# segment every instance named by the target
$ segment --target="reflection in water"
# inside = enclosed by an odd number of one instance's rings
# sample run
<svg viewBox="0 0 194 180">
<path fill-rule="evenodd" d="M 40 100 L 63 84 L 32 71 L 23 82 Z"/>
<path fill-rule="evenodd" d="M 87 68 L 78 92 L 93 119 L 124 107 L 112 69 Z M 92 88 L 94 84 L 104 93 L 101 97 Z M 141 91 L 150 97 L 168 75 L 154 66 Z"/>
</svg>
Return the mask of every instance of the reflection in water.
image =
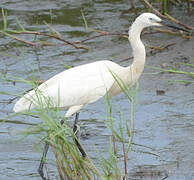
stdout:
<svg viewBox="0 0 194 180">
<path fill-rule="evenodd" d="M 12 115 L 13 103 L 9 103 L 5 101 L 31 88 L 30 85 L 21 82 L 11 83 L 5 79 L 32 79 L 32 68 L 35 73 L 36 78 L 40 77 L 41 80 L 45 80 L 65 69 L 64 63 L 74 66 L 102 59 L 112 59 L 116 62 L 127 57 L 131 56 L 128 46 L 128 39 L 120 39 L 115 36 L 102 37 L 88 42 L 84 44 L 90 48 L 89 51 L 77 50 L 69 46 L 34 48 L 26 46 L 7 37 L 0 35 L 0 116 L 0 179 L 12 180 L 13 179 L 20 180 L 24 179 L 35 180 L 39 176 L 36 169 L 38 166 L 41 155 L 41 149 L 37 151 L 35 144 L 39 141 L 32 136 L 18 142 L 17 132 L 22 130 L 34 124 L 41 123 L 41 119 L 27 116 L 18 116 L 7 119 L 7 117 Z M 168 84 L 167 79 L 171 78 L 175 75 L 165 74 L 150 74 L 151 69 L 145 69 L 145 73 L 140 80 L 140 89 L 138 97 L 138 104 L 135 108 L 135 130 L 134 143 L 128 159 L 128 170 L 132 179 L 155 179 L 169 177 L 166 179 L 190 179 L 194 176 L 193 172 L 194 156 L 194 128 L 193 119 L 194 115 L 193 84 L 186 86 L 179 84 Z M 44 21 L 48 23 L 52 22 L 52 26 L 63 35 L 65 39 L 73 41 L 85 39 L 96 34 L 85 30 L 83 21 L 80 10 L 83 10 L 89 26 L 90 27 L 111 32 L 125 32 L 129 25 L 128 20 L 134 18 L 132 14 L 121 16 L 122 11 L 128 9 L 126 2 L 118 1 L 103 1 L 75 0 L 65 2 L 61 0 L 57 1 L 40 1 L 36 0 L 30 1 L 17 0 L 13 1 L 3 0 L 0 6 L 8 10 L 9 27 L 16 29 L 16 16 L 20 19 L 25 28 L 35 30 L 38 26 L 38 31 L 48 32 L 48 28 Z M 103 100 L 85 108 L 80 116 L 81 132 L 81 140 L 85 148 L 93 159 L 98 159 L 98 155 L 95 150 L 94 146 L 100 150 L 106 158 L 108 156 L 109 140 L 111 132 L 108 128 L 105 106 Z M 147 58 L 147 64 L 158 66 L 164 61 L 166 63 L 182 53 L 192 57 L 193 55 L 192 49 L 193 45 L 191 41 L 182 42 L 178 37 L 171 37 L 160 34 L 161 35 L 143 36 L 143 40 L 149 44 L 149 40 L 154 43 L 160 45 L 169 42 L 176 41 L 177 46 L 163 53 Z M 127 100 L 121 95 L 112 100 L 113 105 L 119 104 L 125 115 L 129 120 Z M 55 178 L 55 165 L 52 152 L 50 152 L 48 159 L 48 167 L 51 172 L 51 177 Z M 113 112 L 114 119 L 119 119 L 119 111 L 115 108 Z M 21 37 L 27 39 L 32 40 L 35 36 L 30 36 L 22 35 Z M 166 93 L 156 95 L 158 88 Z M 0 27 L 2 30 L 2 19 L 0 19 Z M 120 167 L 124 167 L 121 160 Z M 122 145 L 118 142 L 118 148 Z M 122 160 L 122 152 L 119 153 Z M 126 66 L 128 62 L 122 64 Z M 62 117 L 65 112 L 61 112 Z"/>
</svg>

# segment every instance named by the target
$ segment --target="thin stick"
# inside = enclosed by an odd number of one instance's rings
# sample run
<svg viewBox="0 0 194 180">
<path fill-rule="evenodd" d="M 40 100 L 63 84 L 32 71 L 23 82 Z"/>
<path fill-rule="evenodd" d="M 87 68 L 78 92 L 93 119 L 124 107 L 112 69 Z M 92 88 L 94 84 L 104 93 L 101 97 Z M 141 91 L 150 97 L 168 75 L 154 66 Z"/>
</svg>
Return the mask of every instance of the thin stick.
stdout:
<svg viewBox="0 0 194 180">
<path fill-rule="evenodd" d="M 115 35 L 119 36 L 123 36 L 124 37 L 129 35 L 122 33 L 118 32 L 114 33 L 106 32 L 102 31 L 102 32 L 99 33 L 101 34 L 93 36 L 83 40 L 76 42 L 78 43 L 82 43 L 96 38 L 104 36 L 110 36 L 111 34 L 111 36 Z"/>
<path fill-rule="evenodd" d="M 84 46 L 77 46 L 76 44 L 84 43 L 84 42 L 100 37 L 109 35 L 110 36 L 114 35 L 118 36 L 122 36 L 124 37 L 128 35 L 123 33 L 117 32 L 113 33 L 102 31 L 98 31 L 99 35 L 96 35 L 86 39 L 79 41 L 71 42 L 64 39 L 58 36 L 50 34 L 47 34 L 42 32 L 32 31 L 14 31 L 14 33 L 19 34 L 26 34 L 39 35 L 56 39 L 65 43 L 66 44 L 70 45 L 77 49 L 83 49 L 88 50 L 88 48 Z M 35 43 L 28 41 L 22 39 L 12 35 L 4 31 L 0 31 L 0 33 L 1 33 L 10 37 L 14 39 L 27 44 L 33 46 L 38 46 L 42 45 L 51 46 L 57 46 L 57 44 L 47 42 L 45 43 Z"/>
<path fill-rule="evenodd" d="M 116 138 L 114 134 L 112 132 L 113 144 L 113 148 L 114 154 L 116 157 L 117 153 L 116 140 Z"/>
<path fill-rule="evenodd" d="M 60 155 L 58 152 L 57 153 L 54 146 L 52 146 L 52 149 L 55 155 L 56 159 L 57 168 L 59 173 L 60 179 L 63 180 L 64 178 L 62 168 L 61 168 L 59 160 L 61 160 Z"/>
<path fill-rule="evenodd" d="M 12 35 L 4 31 L 0 31 L 0 33 L 1 33 L 9 37 L 11 37 L 11 38 L 24 43 L 32 46 L 37 46 L 40 44 L 35 43 L 25 40 L 22 39 Z"/>
<path fill-rule="evenodd" d="M 124 162 L 124 175 L 123 180 L 126 179 L 127 173 L 127 161 L 128 153 L 126 153 L 125 148 L 125 144 L 123 141 L 123 148 Z"/>
<path fill-rule="evenodd" d="M 162 14 L 156 9 L 151 5 L 153 4 L 151 4 L 146 0 L 142 0 L 148 7 L 152 9 L 155 13 L 161 17 L 167 19 L 165 18 L 167 17 Z"/>
<path fill-rule="evenodd" d="M 20 32 L 20 34 L 29 34 L 40 35 L 53 38 L 57 39 L 57 40 L 65 42 L 67 44 L 72 46 L 77 49 L 84 48 L 82 47 L 77 46 L 73 43 L 71 43 L 71 42 L 64 39 L 58 36 L 50 34 L 48 34 L 40 32 L 26 31 L 22 31 L 24 32 Z"/>
<path fill-rule="evenodd" d="M 134 0 L 132 0 L 130 1 L 131 7 L 132 10 L 133 8 L 135 15 L 137 15 L 137 11 L 135 5 Z"/>
<path fill-rule="evenodd" d="M 191 4 L 190 0 L 187 0 L 187 12 L 189 16 L 191 13 L 191 11 L 190 2 Z"/>
</svg>

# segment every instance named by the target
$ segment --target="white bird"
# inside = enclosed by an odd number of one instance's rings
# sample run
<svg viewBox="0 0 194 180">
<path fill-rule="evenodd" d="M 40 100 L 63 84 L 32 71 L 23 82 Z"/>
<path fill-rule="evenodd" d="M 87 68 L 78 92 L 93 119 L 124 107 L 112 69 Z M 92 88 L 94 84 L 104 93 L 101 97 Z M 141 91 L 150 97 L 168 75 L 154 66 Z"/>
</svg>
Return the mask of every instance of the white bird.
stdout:
<svg viewBox="0 0 194 180">
<path fill-rule="evenodd" d="M 17 101 L 14 107 L 14 112 L 20 112 L 26 110 L 30 110 L 34 108 L 39 108 L 40 97 L 41 101 L 45 108 L 48 106 L 48 101 L 50 101 L 50 104 L 62 108 L 68 109 L 65 115 L 66 118 L 68 118 L 73 114 L 80 111 L 81 108 L 86 105 L 94 102 L 98 100 L 102 97 L 108 92 L 110 97 L 114 96 L 122 92 L 117 83 L 114 79 L 111 72 L 115 74 L 120 78 L 130 87 L 137 81 L 141 74 L 144 68 L 145 60 L 146 55 L 145 48 L 140 38 L 141 31 L 146 27 L 153 26 L 161 26 L 162 20 L 154 14 L 148 13 L 144 13 L 138 17 L 132 25 L 129 31 L 129 40 L 131 44 L 133 50 L 134 60 L 132 65 L 127 67 L 123 67 L 113 62 L 107 60 L 99 61 L 83 65 L 66 70 L 56 75 L 45 82 L 38 87 L 38 91 L 33 90 L 29 92 Z"/>
<path fill-rule="evenodd" d="M 135 83 L 139 78 L 144 68 L 146 57 L 146 53 L 144 45 L 140 38 L 141 33 L 144 28 L 152 26 L 157 26 L 168 25 L 172 27 L 172 25 L 167 24 L 154 14 L 150 13 L 144 13 L 139 16 L 136 19 L 129 30 L 129 40 L 131 44 L 133 52 L 134 59 L 132 65 L 127 67 L 123 67 L 113 62 L 107 60 L 99 61 L 75 67 L 64 71 L 56 75 L 45 82 L 39 86 L 36 90 L 32 90 L 19 99 L 16 103 L 14 107 L 14 112 L 20 112 L 26 110 L 30 110 L 34 108 L 39 108 L 40 101 L 44 108 L 48 108 L 48 104 L 62 108 L 68 109 L 65 115 L 66 118 L 68 118 L 75 113 L 77 113 L 86 105 L 94 102 L 98 100 L 104 96 L 108 93 L 110 98 L 114 96 L 121 93 L 122 91 L 115 80 L 112 74 L 113 73 L 118 77 L 129 87 L 135 84 Z"/>
</svg>

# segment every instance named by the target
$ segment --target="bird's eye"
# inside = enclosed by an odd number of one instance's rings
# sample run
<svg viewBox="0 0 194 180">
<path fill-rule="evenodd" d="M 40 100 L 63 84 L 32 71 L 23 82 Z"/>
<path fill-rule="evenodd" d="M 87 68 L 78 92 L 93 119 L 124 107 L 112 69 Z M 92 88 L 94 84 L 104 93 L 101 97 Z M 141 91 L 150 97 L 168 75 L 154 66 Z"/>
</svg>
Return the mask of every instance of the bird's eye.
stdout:
<svg viewBox="0 0 194 180">
<path fill-rule="evenodd" d="M 155 20 L 153 18 L 149 18 L 149 20 L 153 22 Z"/>
</svg>

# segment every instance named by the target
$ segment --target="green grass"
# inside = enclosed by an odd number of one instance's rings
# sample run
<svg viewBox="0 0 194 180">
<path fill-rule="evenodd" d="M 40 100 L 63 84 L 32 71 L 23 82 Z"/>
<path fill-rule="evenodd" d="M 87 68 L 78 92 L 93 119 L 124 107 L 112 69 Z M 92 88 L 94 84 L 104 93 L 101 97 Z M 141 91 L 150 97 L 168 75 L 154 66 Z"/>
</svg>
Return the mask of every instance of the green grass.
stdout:
<svg viewBox="0 0 194 180">
<path fill-rule="evenodd" d="M 190 77 L 192 79 L 194 79 L 194 74 L 193 67 L 194 65 L 192 64 L 184 63 L 180 63 L 182 64 L 186 66 L 187 66 L 191 67 L 191 71 L 186 71 L 180 70 L 177 68 L 173 67 L 163 68 L 151 66 L 145 66 L 148 68 L 156 70 L 160 73 L 164 73 L 164 72 L 168 73 L 172 73 L 176 75 L 177 74 L 182 74 L 182 75 Z M 180 82 L 193 83 L 193 80 L 177 80 L 174 82 Z"/>
</svg>

